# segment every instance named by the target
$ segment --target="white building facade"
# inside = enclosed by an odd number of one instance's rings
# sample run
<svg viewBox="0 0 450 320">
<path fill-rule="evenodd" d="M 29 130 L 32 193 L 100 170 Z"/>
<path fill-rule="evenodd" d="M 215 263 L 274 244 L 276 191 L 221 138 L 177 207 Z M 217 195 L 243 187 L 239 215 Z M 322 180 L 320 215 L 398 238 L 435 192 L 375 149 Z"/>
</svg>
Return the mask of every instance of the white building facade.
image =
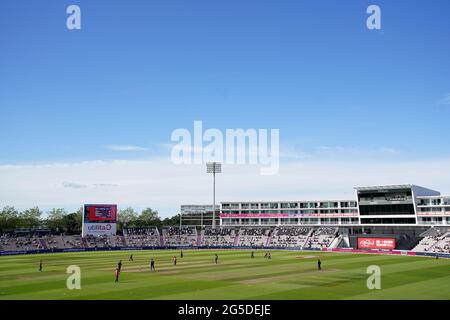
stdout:
<svg viewBox="0 0 450 320">
<path fill-rule="evenodd" d="M 414 185 L 404 184 L 406 185 L 398 185 L 363 187 L 354 187 L 356 197 L 352 200 L 322 200 L 300 201 L 267 201 L 245 202 L 221 202 L 220 221 L 221 226 L 278 226 L 282 225 L 291 226 L 303 225 L 364 226 L 399 225 L 403 226 L 426 225 L 450 225 L 450 196 L 441 196 L 439 192 L 429 189 Z"/>
</svg>

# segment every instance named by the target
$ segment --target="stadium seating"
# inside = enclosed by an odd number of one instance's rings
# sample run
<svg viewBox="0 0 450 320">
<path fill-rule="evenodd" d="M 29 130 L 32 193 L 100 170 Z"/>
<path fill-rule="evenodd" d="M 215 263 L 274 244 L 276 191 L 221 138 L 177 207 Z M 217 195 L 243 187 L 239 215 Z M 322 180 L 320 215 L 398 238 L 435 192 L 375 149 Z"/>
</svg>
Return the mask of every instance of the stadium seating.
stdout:
<svg viewBox="0 0 450 320">
<path fill-rule="evenodd" d="M 233 246 L 236 237 L 235 230 L 230 228 L 218 228 L 206 227 L 202 232 L 202 245 L 207 246 Z"/>
<path fill-rule="evenodd" d="M 447 234 L 437 241 L 437 242 L 432 249 L 433 252 L 436 253 L 450 253 L 450 233 L 447 233 Z"/>
<path fill-rule="evenodd" d="M 237 246 L 248 247 L 259 247 L 266 246 L 269 239 L 273 231 L 269 228 L 264 228 L 259 227 L 255 228 L 241 228 L 238 235 L 237 242 Z"/>
<path fill-rule="evenodd" d="M 182 227 L 163 227 L 163 241 L 165 246 L 196 246 L 198 245 L 197 231 L 195 227 L 184 226 Z"/>
<path fill-rule="evenodd" d="M 275 247 L 303 247 L 306 241 L 312 232 L 312 228 L 304 227 L 279 227 L 275 229 L 269 245 Z"/>
<path fill-rule="evenodd" d="M 111 248 L 124 247 L 124 243 L 123 238 L 122 236 L 91 236 L 89 235 L 84 238 L 86 247 L 89 248 L 99 249 L 102 248 Z"/>
<path fill-rule="evenodd" d="M 337 236 L 337 234 L 338 228 L 330 227 L 321 227 L 314 231 L 313 235 L 309 237 L 306 241 L 304 246 L 305 248 L 316 249 L 320 249 L 327 248 L 331 245 L 333 241 Z"/>
<path fill-rule="evenodd" d="M 85 249 L 108 249 L 129 247 L 138 248 L 167 246 L 165 247 L 194 247 L 198 246 L 217 247 L 262 247 L 285 248 L 316 249 L 335 248 L 343 236 L 339 234 L 339 228 L 333 227 L 282 226 L 273 228 L 267 227 L 243 227 L 239 228 L 227 227 L 204 227 L 198 235 L 196 227 L 191 226 L 182 227 L 163 227 L 162 236 L 156 227 L 125 228 L 122 236 L 88 236 L 83 238 L 79 235 L 54 235 L 47 233 L 26 233 L 20 232 L 0 235 L 0 251 L 4 252 L 13 251 L 56 250 Z M 408 248 L 415 246 L 412 250 L 416 252 L 433 253 L 450 253 L 450 227 L 433 227 L 417 236 L 413 245 Z"/>
<path fill-rule="evenodd" d="M 417 245 L 412 251 L 418 252 L 441 253 L 450 253 L 450 228 L 431 228 L 424 233 L 420 236 L 425 236 Z"/>
<path fill-rule="evenodd" d="M 64 235 L 48 235 L 41 238 L 46 244 L 47 249 L 74 249 L 83 248 L 84 246 L 83 240 L 82 240 L 81 236 L 77 235 L 66 236 Z"/>
<path fill-rule="evenodd" d="M 442 236 L 448 232 L 450 232 L 450 227 L 431 227 L 426 231 L 420 234 L 422 235 L 419 236 L 426 237 L 434 237 L 432 236 L 438 237 Z"/>
<path fill-rule="evenodd" d="M 45 246 L 38 236 L 30 235 L 25 236 L 7 235 L 2 235 L 1 238 L 0 245 L 3 251 L 21 251 L 38 250 L 45 249 Z"/>
<path fill-rule="evenodd" d="M 148 227 L 146 228 L 124 228 L 123 232 L 125 239 L 126 245 L 129 247 L 160 247 L 160 235 L 158 229 L 155 227 Z"/>
</svg>

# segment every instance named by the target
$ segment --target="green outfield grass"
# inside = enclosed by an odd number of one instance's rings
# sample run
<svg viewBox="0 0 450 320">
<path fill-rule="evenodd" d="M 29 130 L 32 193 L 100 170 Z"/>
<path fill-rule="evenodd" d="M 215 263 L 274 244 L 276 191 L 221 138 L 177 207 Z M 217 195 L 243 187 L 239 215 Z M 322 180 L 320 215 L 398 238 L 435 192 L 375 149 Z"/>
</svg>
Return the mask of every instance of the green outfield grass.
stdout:
<svg viewBox="0 0 450 320">
<path fill-rule="evenodd" d="M 450 260 L 400 256 L 372 255 L 337 253 L 272 251 L 272 260 L 263 259 L 263 252 L 257 250 L 255 259 L 250 259 L 250 250 L 186 250 L 183 259 L 179 258 L 179 251 L 133 251 L 134 262 L 128 262 L 129 251 L 63 253 L 36 255 L 8 256 L 0 257 L 0 299 L 446 299 L 450 299 Z M 78 265 L 81 269 L 81 290 L 66 289 L 66 268 L 70 265 Z M 381 269 L 381 290 L 369 290 L 365 284 L 369 275 L 365 271 L 371 265 L 378 265 Z M 123 261 L 123 269 L 119 284 L 114 283 L 114 270 L 119 259 Z M 156 263 L 156 273 L 149 272 L 149 258 L 154 256 Z M 38 264 L 42 257 L 44 264 L 44 272 L 38 272 Z M 172 255 L 178 255 L 178 266 L 172 266 Z M 317 271 L 317 258 L 321 258 L 323 270 Z M 214 264 L 214 253 L 219 253 L 219 265 Z"/>
</svg>

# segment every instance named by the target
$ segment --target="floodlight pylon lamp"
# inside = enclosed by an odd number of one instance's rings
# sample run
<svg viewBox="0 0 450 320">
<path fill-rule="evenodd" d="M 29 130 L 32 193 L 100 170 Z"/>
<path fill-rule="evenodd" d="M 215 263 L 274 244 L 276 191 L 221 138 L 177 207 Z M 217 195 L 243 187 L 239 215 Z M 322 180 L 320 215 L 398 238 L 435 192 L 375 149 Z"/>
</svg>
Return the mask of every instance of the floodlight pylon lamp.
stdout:
<svg viewBox="0 0 450 320">
<path fill-rule="evenodd" d="M 221 163 L 217 162 L 208 162 L 206 163 L 207 167 L 207 173 L 212 173 L 213 175 L 213 217 L 212 226 L 215 227 L 215 212 L 216 214 L 215 205 L 215 177 L 216 173 L 221 173 Z"/>
</svg>

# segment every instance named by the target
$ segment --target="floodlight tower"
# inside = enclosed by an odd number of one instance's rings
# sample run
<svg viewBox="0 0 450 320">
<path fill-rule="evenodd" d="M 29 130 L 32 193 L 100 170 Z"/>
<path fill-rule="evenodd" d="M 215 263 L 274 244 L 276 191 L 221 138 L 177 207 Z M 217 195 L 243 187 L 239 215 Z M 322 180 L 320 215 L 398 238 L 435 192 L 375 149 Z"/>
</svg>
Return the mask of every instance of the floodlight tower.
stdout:
<svg viewBox="0 0 450 320">
<path fill-rule="evenodd" d="M 212 173 L 213 175 L 213 218 L 212 225 L 213 229 L 216 225 L 215 216 L 215 177 L 216 173 L 221 173 L 221 163 L 217 162 L 209 162 L 205 165 L 207 165 L 207 173 Z"/>
</svg>

